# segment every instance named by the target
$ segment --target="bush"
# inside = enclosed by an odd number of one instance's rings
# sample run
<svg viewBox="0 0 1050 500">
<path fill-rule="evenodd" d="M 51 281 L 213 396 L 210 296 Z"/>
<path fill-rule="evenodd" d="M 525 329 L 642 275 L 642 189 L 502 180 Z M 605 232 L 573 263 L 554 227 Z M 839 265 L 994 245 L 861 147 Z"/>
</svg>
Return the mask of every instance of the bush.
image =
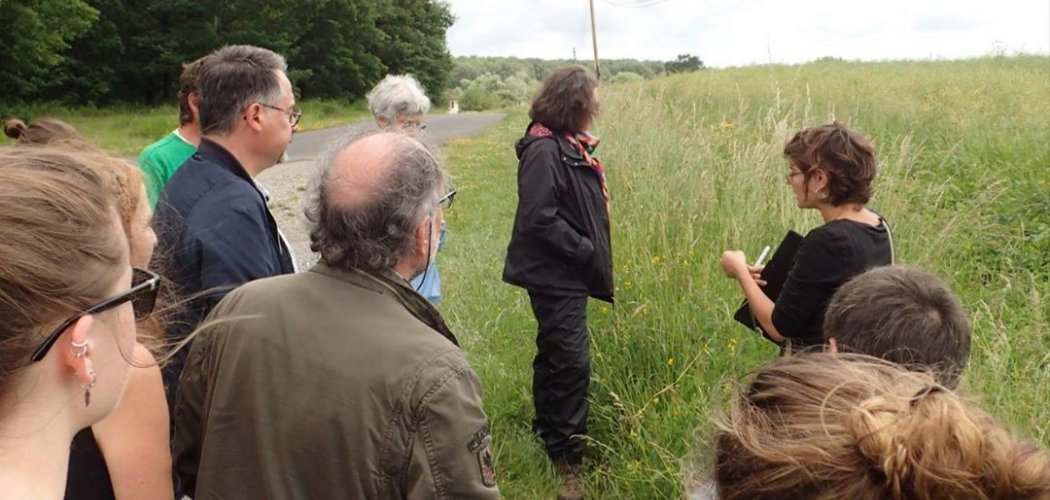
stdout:
<svg viewBox="0 0 1050 500">
<path fill-rule="evenodd" d="M 609 81 L 610 84 L 617 84 L 632 83 L 644 81 L 644 77 L 637 73 L 625 71 L 626 72 L 621 72 L 613 76 Z"/>
<path fill-rule="evenodd" d="M 538 83 L 527 74 L 523 72 L 519 72 L 504 79 L 494 73 L 489 72 L 483 74 L 472 80 L 461 80 L 459 88 L 453 89 L 449 95 L 459 95 L 460 108 L 465 111 L 479 111 L 499 108 L 518 104 L 530 98 Z"/>
<path fill-rule="evenodd" d="M 459 101 L 460 109 L 464 111 L 482 111 L 492 109 L 499 107 L 500 99 L 495 93 L 490 93 L 478 87 L 471 87 L 464 91 Z"/>
</svg>

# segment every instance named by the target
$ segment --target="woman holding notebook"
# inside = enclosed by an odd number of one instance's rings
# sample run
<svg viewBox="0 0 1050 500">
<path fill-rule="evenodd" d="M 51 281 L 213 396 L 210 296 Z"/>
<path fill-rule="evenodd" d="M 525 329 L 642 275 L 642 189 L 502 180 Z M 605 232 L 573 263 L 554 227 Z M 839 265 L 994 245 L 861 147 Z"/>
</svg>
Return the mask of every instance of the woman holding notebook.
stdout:
<svg viewBox="0 0 1050 500">
<path fill-rule="evenodd" d="M 763 293 L 758 277 L 762 267 L 748 266 L 743 252 L 734 249 L 723 253 L 721 263 L 728 277 L 738 280 L 757 323 L 773 340 L 794 351 L 814 349 L 823 345 L 822 330 L 823 318 L 828 302 L 839 286 L 868 269 L 893 263 L 892 241 L 888 225 L 879 215 L 865 207 L 871 196 L 871 183 L 877 171 L 874 149 L 864 137 L 839 122 L 801 130 L 785 146 L 784 153 L 791 165 L 784 179 L 794 192 L 799 208 L 819 210 L 825 224 L 809 232 L 801 243 L 781 292 L 775 302 Z"/>
</svg>

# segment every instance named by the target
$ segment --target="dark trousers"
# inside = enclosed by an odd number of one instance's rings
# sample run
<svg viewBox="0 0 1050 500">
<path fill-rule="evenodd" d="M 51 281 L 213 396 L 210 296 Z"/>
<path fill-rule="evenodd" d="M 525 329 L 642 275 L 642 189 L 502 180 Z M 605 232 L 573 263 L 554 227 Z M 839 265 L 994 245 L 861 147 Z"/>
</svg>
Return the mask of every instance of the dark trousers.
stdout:
<svg viewBox="0 0 1050 500">
<path fill-rule="evenodd" d="M 576 466 L 582 462 L 583 442 L 578 436 L 587 435 L 588 399 L 590 369 L 588 332 L 586 323 L 587 297 L 571 297 L 555 296 L 529 291 L 532 308 L 538 324 L 537 344 L 537 354 L 533 362 L 533 393 L 536 416 L 532 427 L 544 442 L 549 456 L 554 460 L 563 459 Z"/>
</svg>

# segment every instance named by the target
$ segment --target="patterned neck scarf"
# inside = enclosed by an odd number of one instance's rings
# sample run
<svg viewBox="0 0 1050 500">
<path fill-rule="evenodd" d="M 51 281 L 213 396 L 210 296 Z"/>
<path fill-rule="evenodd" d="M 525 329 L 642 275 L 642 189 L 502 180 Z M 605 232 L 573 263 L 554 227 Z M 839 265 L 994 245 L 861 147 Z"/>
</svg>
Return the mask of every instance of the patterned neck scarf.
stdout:
<svg viewBox="0 0 1050 500">
<path fill-rule="evenodd" d="M 609 192 L 606 183 L 604 168 L 600 161 L 592 155 L 600 143 L 600 139 L 584 131 L 575 133 L 565 132 L 565 138 L 578 149 L 598 177 L 603 194 L 607 201 L 609 198 Z"/>
<path fill-rule="evenodd" d="M 591 135 L 586 132 L 573 133 L 565 132 L 564 137 L 571 144 L 577 148 L 597 176 L 604 196 L 608 203 L 609 197 L 609 192 L 606 184 L 604 168 L 600 161 L 592 155 L 600 143 L 600 139 Z M 537 122 L 531 125 L 526 135 L 533 137 L 546 137 L 555 135 L 550 129 L 542 124 Z"/>
</svg>

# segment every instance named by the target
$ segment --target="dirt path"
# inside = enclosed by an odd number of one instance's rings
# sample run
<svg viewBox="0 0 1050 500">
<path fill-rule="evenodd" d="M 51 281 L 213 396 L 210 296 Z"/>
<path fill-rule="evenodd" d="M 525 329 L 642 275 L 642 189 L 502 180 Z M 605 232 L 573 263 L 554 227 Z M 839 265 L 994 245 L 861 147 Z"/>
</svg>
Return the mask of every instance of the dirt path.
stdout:
<svg viewBox="0 0 1050 500">
<path fill-rule="evenodd" d="M 309 238 L 306 220 L 302 209 L 308 190 L 316 172 L 314 161 L 327 143 L 350 129 L 353 125 L 297 134 L 289 150 L 289 161 L 271 168 L 259 175 L 258 180 L 271 194 L 270 207 L 282 232 L 288 240 L 295 255 L 297 264 L 300 270 L 306 269 L 316 261 L 316 255 L 309 250 Z M 427 125 L 426 133 L 442 144 L 451 139 L 476 135 L 502 120 L 506 116 L 498 113 L 465 113 L 429 116 L 424 120 Z"/>
</svg>

